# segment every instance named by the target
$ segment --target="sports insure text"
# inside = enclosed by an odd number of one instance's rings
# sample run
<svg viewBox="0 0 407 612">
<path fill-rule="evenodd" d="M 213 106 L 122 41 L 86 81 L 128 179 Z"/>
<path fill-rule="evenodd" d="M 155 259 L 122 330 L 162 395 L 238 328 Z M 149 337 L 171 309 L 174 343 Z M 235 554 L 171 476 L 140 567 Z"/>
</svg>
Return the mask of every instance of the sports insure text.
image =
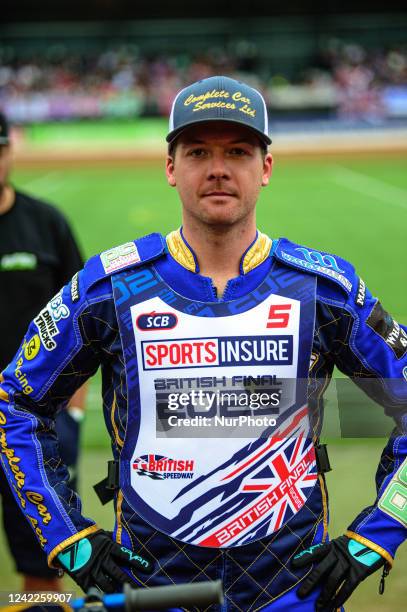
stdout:
<svg viewBox="0 0 407 612">
<path fill-rule="evenodd" d="M 289 335 L 280 335 L 276 336 L 239 336 L 224 338 L 197 338 L 142 341 L 143 370 L 149 370 L 222 366 L 244 366 L 264 364 L 271 365 L 291 365 L 293 358 L 293 337 Z"/>
</svg>

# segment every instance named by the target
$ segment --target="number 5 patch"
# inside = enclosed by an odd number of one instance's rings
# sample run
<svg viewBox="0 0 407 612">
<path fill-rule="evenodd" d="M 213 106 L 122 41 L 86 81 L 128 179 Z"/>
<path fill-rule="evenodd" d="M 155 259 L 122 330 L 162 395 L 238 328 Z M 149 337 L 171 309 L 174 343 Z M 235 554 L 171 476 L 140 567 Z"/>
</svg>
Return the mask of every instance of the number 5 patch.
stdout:
<svg viewBox="0 0 407 612">
<path fill-rule="evenodd" d="M 380 499 L 378 506 L 383 512 L 391 516 L 407 528 L 407 458 L 402 464 L 390 482 L 384 493 Z"/>
</svg>

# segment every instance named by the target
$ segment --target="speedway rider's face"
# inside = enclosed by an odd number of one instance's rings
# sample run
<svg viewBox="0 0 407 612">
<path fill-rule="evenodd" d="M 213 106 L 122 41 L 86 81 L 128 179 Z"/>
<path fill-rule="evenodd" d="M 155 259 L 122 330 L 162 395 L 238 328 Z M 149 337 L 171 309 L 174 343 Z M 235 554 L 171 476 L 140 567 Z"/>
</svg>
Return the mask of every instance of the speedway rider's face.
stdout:
<svg viewBox="0 0 407 612">
<path fill-rule="evenodd" d="M 180 134 L 173 155 L 167 157 L 166 172 L 169 185 L 177 187 L 183 206 L 183 226 L 193 225 L 222 228 L 255 222 L 255 207 L 261 186 L 268 184 L 272 168 L 272 157 L 270 153 L 263 154 L 258 138 L 248 129 L 235 123 L 213 121 L 190 127 Z"/>
</svg>

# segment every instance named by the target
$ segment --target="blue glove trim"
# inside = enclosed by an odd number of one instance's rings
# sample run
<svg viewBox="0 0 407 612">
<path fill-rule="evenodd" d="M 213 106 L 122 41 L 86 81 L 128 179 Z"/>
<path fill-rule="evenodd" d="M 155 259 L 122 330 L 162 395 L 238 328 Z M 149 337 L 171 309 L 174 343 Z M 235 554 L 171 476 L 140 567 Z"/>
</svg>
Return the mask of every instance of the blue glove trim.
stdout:
<svg viewBox="0 0 407 612">
<path fill-rule="evenodd" d="M 348 550 L 351 556 L 356 560 L 364 565 L 370 567 L 382 558 L 379 554 L 353 539 L 350 539 L 348 546 Z"/>
<path fill-rule="evenodd" d="M 92 546 L 88 538 L 84 538 L 74 543 L 74 544 L 67 550 L 58 554 L 57 558 L 64 567 L 71 572 L 75 572 L 85 565 L 90 559 L 92 552 Z"/>
</svg>

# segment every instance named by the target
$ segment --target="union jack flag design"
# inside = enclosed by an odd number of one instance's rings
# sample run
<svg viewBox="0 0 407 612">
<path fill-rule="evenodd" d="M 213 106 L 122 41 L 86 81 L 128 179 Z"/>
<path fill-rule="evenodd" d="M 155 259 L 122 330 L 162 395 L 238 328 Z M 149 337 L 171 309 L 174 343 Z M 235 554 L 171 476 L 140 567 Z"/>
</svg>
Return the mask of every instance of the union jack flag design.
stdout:
<svg viewBox="0 0 407 612">
<path fill-rule="evenodd" d="M 271 438 L 258 441 L 238 451 L 232 459 L 212 472 L 189 484 L 175 498 L 189 500 L 178 517 L 184 519 L 182 527 L 173 532 L 172 536 L 187 542 L 206 547 L 219 547 L 238 546 L 271 534 L 276 531 L 302 508 L 317 480 L 317 473 L 314 449 L 311 438 L 307 436 L 308 428 L 307 407 L 295 413 L 288 424 Z"/>
</svg>

